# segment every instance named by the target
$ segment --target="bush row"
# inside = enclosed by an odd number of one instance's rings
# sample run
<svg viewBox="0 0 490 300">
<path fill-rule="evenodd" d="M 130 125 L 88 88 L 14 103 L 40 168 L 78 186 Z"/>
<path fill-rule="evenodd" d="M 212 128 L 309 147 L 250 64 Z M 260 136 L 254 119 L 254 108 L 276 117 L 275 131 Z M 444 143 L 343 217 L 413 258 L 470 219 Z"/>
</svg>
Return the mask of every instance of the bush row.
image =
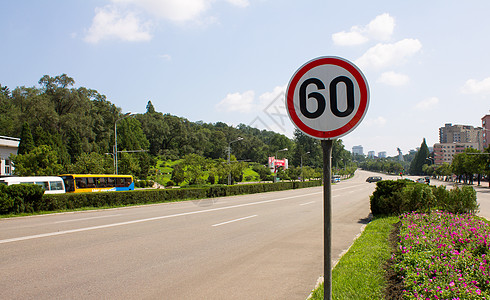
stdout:
<svg viewBox="0 0 490 300">
<path fill-rule="evenodd" d="M 43 200 L 44 189 L 40 185 L 28 184 L 20 184 L 8 186 L 0 183 L 0 214 L 13 213 L 19 213 L 39 211 Z"/>
<path fill-rule="evenodd" d="M 317 186 L 321 185 L 321 181 L 309 181 L 305 182 L 283 182 L 274 184 L 270 183 L 256 184 L 244 184 L 228 186 L 218 186 L 195 188 L 160 189 L 142 190 L 122 192 L 75 193 L 59 194 L 46 194 L 42 197 L 42 187 L 41 190 L 41 197 L 35 198 L 28 197 L 27 201 L 28 205 L 23 208 L 7 203 L 1 213 L 16 213 L 40 211 L 52 211 L 90 207 L 119 206 L 139 204 L 157 203 L 190 199 L 201 199 L 246 194 L 250 194 L 274 191 L 303 188 Z M 8 187 L 9 189 L 15 185 Z"/>
<path fill-rule="evenodd" d="M 135 187 L 139 188 L 143 188 L 152 187 L 154 185 L 154 181 L 152 180 L 138 180 L 136 181 L 135 182 Z"/>
<path fill-rule="evenodd" d="M 398 180 L 394 181 L 388 180 L 384 181 L 379 181 L 373 194 L 370 198 L 370 204 L 372 213 L 376 216 L 383 215 L 399 215 L 403 213 L 415 211 L 424 212 L 428 212 L 432 210 L 441 210 L 454 213 L 474 213 L 478 211 L 478 206 L 476 196 L 476 192 L 473 187 L 469 186 L 457 187 L 448 191 L 445 186 L 440 186 L 436 187 L 420 183 L 416 183 L 406 180 Z"/>
</svg>

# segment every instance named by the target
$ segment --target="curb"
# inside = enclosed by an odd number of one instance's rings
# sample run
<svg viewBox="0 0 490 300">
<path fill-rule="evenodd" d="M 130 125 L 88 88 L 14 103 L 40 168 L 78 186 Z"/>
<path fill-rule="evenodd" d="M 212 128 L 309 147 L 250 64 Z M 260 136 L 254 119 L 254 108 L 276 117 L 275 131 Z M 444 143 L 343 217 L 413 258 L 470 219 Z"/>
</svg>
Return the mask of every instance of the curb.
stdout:
<svg viewBox="0 0 490 300">
<path fill-rule="evenodd" d="M 366 224 L 361 226 L 360 231 L 354 238 L 350 246 L 346 249 L 341 252 L 337 259 L 333 261 L 333 265 L 332 270 L 335 268 L 338 263 L 342 258 L 350 249 L 354 243 L 362 234 L 366 227 L 371 221 L 373 216 L 370 213 L 369 218 L 369 222 Z M 320 285 L 320 284 L 324 282 L 324 276 L 320 276 L 317 280 L 316 284 L 314 288 L 306 299 L 307 300 L 311 299 L 314 290 L 316 290 Z"/>
</svg>

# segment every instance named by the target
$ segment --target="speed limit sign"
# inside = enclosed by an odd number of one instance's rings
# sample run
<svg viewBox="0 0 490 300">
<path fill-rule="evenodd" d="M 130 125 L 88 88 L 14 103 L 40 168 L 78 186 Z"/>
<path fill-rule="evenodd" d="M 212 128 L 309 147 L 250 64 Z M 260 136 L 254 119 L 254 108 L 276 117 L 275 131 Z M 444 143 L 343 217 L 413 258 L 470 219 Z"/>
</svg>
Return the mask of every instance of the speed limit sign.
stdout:
<svg viewBox="0 0 490 300">
<path fill-rule="evenodd" d="M 295 72 L 288 85 L 286 93 L 286 107 L 291 121 L 304 133 L 314 138 L 326 140 L 341 137 L 352 131 L 363 120 L 369 105 L 369 90 L 367 80 L 359 69 L 351 62 L 343 58 L 331 56 L 327 56 L 314 59 L 306 63 Z"/>
</svg>

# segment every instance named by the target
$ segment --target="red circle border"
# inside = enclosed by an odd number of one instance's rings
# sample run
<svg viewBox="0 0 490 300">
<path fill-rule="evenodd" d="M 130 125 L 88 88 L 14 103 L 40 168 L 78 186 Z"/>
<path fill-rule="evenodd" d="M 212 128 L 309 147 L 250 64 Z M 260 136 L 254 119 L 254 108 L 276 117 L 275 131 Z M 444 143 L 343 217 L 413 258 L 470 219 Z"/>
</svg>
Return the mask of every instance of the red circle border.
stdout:
<svg viewBox="0 0 490 300">
<path fill-rule="evenodd" d="M 369 102 L 369 93 L 367 81 L 364 76 L 358 68 L 350 62 L 344 59 L 337 57 L 327 56 L 329 57 L 319 57 L 308 62 L 296 71 L 296 72 L 291 79 L 286 91 L 286 105 L 289 116 L 293 123 L 302 131 L 306 134 L 319 139 L 332 139 L 343 136 L 353 130 L 360 122 L 366 113 Z M 293 100 L 296 87 L 301 77 L 307 72 L 320 65 L 335 65 L 344 69 L 354 76 L 360 89 L 360 105 L 354 117 L 345 125 L 337 129 L 330 131 L 321 131 L 309 127 L 300 120 L 295 111 Z"/>
</svg>

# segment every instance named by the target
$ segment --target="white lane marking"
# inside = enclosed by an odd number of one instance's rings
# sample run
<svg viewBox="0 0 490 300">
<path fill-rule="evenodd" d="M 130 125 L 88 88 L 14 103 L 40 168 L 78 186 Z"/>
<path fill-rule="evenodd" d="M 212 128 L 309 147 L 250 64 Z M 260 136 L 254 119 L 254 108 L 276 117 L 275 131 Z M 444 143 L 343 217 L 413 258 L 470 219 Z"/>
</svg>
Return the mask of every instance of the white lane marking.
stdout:
<svg viewBox="0 0 490 300">
<path fill-rule="evenodd" d="M 239 221 L 252 218 L 255 217 L 257 217 L 257 215 L 253 215 L 245 217 L 244 217 L 228 221 L 212 225 L 212 227 L 220 226 L 223 225 Z"/>
<path fill-rule="evenodd" d="M 300 206 L 302 206 L 310 204 L 315 203 L 315 201 L 311 201 L 309 202 L 300 204 Z"/>
<path fill-rule="evenodd" d="M 121 216 L 121 214 L 115 214 L 113 215 L 101 216 L 91 217 L 75 219 L 60 221 L 54 222 L 54 224 L 64 223 L 80 221 L 90 220 L 95 219 L 106 218 L 110 217 Z"/>
<path fill-rule="evenodd" d="M 0 244 L 2 244 L 14 242 L 54 236 L 73 233 L 95 230 L 139 223 L 170 218 L 175 217 L 198 214 L 229 209 L 242 207 L 255 205 L 287 200 L 302 197 L 319 194 L 321 194 L 324 192 L 315 192 L 313 193 L 305 194 L 287 197 L 268 200 L 254 202 L 230 206 L 205 210 L 182 213 L 170 215 L 149 218 L 130 221 L 109 224 L 82 228 L 62 231 L 27 236 L 7 239 L 0 240 Z"/>
</svg>

